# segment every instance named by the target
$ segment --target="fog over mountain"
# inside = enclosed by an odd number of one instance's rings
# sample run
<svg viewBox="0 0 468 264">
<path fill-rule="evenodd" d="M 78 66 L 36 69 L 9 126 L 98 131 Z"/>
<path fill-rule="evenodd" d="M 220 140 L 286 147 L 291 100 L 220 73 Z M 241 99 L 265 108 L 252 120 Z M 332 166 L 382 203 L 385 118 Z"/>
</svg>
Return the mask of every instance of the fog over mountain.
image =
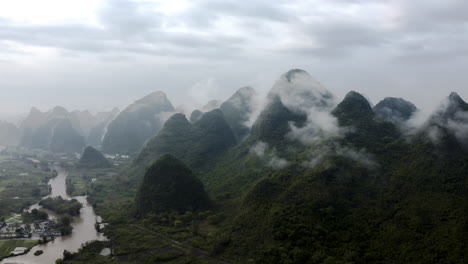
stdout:
<svg viewBox="0 0 468 264">
<path fill-rule="evenodd" d="M 172 264 L 387 264 L 468 263 L 468 20 L 468 0 L 124 0 L 0 0 L 0 263 L 121 264 L 159 263 Z"/>
</svg>

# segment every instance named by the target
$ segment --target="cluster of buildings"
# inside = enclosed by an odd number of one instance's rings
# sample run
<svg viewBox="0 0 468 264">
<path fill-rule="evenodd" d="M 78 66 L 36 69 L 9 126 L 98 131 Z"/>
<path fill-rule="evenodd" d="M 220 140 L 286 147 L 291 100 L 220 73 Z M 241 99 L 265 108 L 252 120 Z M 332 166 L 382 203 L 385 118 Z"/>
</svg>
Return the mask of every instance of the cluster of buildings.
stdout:
<svg viewBox="0 0 468 264">
<path fill-rule="evenodd" d="M 53 237 L 57 236 L 61 236 L 61 232 L 56 229 L 57 225 L 55 221 L 49 220 L 36 221 L 32 223 L 24 223 L 20 219 L 21 215 L 16 214 L 9 219 L 8 219 L 6 223 L 0 222 L 0 239 L 30 238 Z"/>
<path fill-rule="evenodd" d="M 113 154 L 104 154 L 105 158 L 108 159 L 112 160 L 121 159 L 130 159 L 130 156 L 129 155 Z"/>
</svg>

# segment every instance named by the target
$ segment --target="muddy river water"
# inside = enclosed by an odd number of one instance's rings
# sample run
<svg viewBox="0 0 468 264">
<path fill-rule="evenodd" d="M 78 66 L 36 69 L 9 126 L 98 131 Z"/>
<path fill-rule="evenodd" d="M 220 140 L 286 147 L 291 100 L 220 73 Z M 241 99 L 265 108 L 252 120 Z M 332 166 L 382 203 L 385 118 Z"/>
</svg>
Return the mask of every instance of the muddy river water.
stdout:
<svg viewBox="0 0 468 264">
<path fill-rule="evenodd" d="M 43 245 L 39 245 L 35 247 L 25 255 L 4 259 L 0 264 L 54 264 L 56 259 L 62 258 L 64 250 L 75 252 L 80 248 L 83 243 L 94 240 L 106 240 L 105 236 L 97 232 L 94 225 L 99 217 L 95 213 L 91 205 L 86 201 L 86 197 L 82 196 L 73 197 L 82 203 L 83 205 L 80 216 L 74 217 L 72 234 L 66 236 L 58 237 L 55 240 Z M 61 196 L 65 199 L 69 199 L 73 198 L 66 194 L 66 187 L 65 183 L 69 172 L 62 168 L 54 168 L 59 172 L 57 176 L 49 181 L 49 185 L 51 186 L 51 197 Z M 49 215 L 52 220 L 58 216 L 47 210 L 45 210 Z M 34 254 L 37 250 L 41 250 L 45 253 L 39 256 L 34 256 Z M 37 204 L 30 206 L 29 211 L 35 208 L 39 208 L 41 207 Z"/>
</svg>

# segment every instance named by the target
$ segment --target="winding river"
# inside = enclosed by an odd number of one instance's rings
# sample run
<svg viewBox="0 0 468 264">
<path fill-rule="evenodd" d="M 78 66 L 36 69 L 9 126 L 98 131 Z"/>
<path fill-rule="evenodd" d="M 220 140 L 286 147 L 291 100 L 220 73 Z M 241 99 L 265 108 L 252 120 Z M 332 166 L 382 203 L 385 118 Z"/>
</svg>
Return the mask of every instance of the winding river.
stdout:
<svg viewBox="0 0 468 264">
<path fill-rule="evenodd" d="M 58 237 L 55 240 L 42 245 L 38 245 L 30 250 L 28 254 L 20 256 L 4 259 L 0 264 L 54 264 L 56 259 L 62 258 L 64 250 L 75 252 L 80 248 L 83 243 L 94 240 L 106 240 L 105 236 L 95 230 L 96 219 L 99 218 L 95 213 L 91 205 L 86 201 L 86 197 L 82 196 L 73 197 L 83 204 L 80 216 L 74 217 L 72 234 L 66 236 Z M 68 175 L 68 171 L 59 167 L 55 168 L 59 174 L 48 182 L 51 187 L 51 197 L 61 196 L 65 199 L 69 199 L 73 198 L 66 194 L 66 179 Z M 50 218 L 53 219 L 58 216 L 49 210 L 43 210 L 48 213 Z M 34 256 L 34 252 L 41 249 L 44 253 L 39 256 Z M 31 210 L 35 208 L 40 208 L 39 204 L 34 204 L 27 210 Z"/>
</svg>

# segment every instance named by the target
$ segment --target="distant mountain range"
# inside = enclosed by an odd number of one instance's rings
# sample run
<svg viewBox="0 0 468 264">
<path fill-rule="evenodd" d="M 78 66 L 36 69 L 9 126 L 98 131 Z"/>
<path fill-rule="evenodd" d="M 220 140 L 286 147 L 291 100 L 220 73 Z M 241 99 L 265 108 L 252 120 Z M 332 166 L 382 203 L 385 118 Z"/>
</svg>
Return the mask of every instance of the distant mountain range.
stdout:
<svg viewBox="0 0 468 264">
<path fill-rule="evenodd" d="M 58 106 L 47 112 L 42 112 L 33 107 L 30 112 L 20 123 L 18 127 L 14 125 L 3 122 L 0 123 L 0 144 L 4 145 L 28 147 L 66 153 L 81 152 L 86 144 L 92 145 L 99 148 L 107 126 L 114 118 L 118 112 L 118 108 L 108 112 L 101 112 L 94 115 L 87 111 L 76 111 L 70 112 L 62 107 Z"/>
<path fill-rule="evenodd" d="M 20 139 L 20 130 L 13 124 L 8 122 L 0 121 L 0 145 L 7 146 L 16 146 L 18 143 Z"/>
<path fill-rule="evenodd" d="M 135 102 L 129 106 L 124 110 L 108 125 L 107 132 L 104 137 L 102 144 L 103 151 L 107 153 L 115 153 L 135 155 L 151 137 L 155 136 L 157 132 L 161 129 L 166 120 L 175 110 L 172 104 L 168 99 L 165 93 L 161 92 L 154 92 Z"/>
<path fill-rule="evenodd" d="M 88 193 L 90 201 L 109 218 L 108 231 L 113 253 L 111 261 L 118 263 L 148 263 L 152 261 L 170 263 L 297 263 L 467 263 L 468 205 L 468 104 L 455 92 L 441 99 L 441 105 L 422 124 L 415 126 L 413 121 L 420 112 L 414 104 L 401 98 L 387 97 L 374 106 L 364 95 L 352 90 L 340 101 L 308 73 L 294 68 L 280 76 L 264 99 L 260 98 L 252 87 L 242 87 L 224 102 L 214 101 L 188 114 L 176 109 L 163 92 L 154 92 L 136 101 L 119 114 L 115 111 L 94 116 L 86 112 L 71 112 L 59 107 L 45 113 L 33 108 L 19 128 L 0 122 L 0 135 L 15 143 L 15 135 L 23 135 L 16 139 L 21 146 L 67 152 L 81 152 L 86 144 L 95 146 L 86 148 L 78 165 L 81 169 L 104 168 L 111 166 L 101 153 L 130 155 L 135 159 L 114 177 L 99 179 L 99 185 L 92 185 Z M 95 242 L 64 263 L 103 263 Z M 155 239 L 158 243 L 146 243 L 147 239 Z M 143 234 L 131 236 L 137 230 Z"/>
</svg>

